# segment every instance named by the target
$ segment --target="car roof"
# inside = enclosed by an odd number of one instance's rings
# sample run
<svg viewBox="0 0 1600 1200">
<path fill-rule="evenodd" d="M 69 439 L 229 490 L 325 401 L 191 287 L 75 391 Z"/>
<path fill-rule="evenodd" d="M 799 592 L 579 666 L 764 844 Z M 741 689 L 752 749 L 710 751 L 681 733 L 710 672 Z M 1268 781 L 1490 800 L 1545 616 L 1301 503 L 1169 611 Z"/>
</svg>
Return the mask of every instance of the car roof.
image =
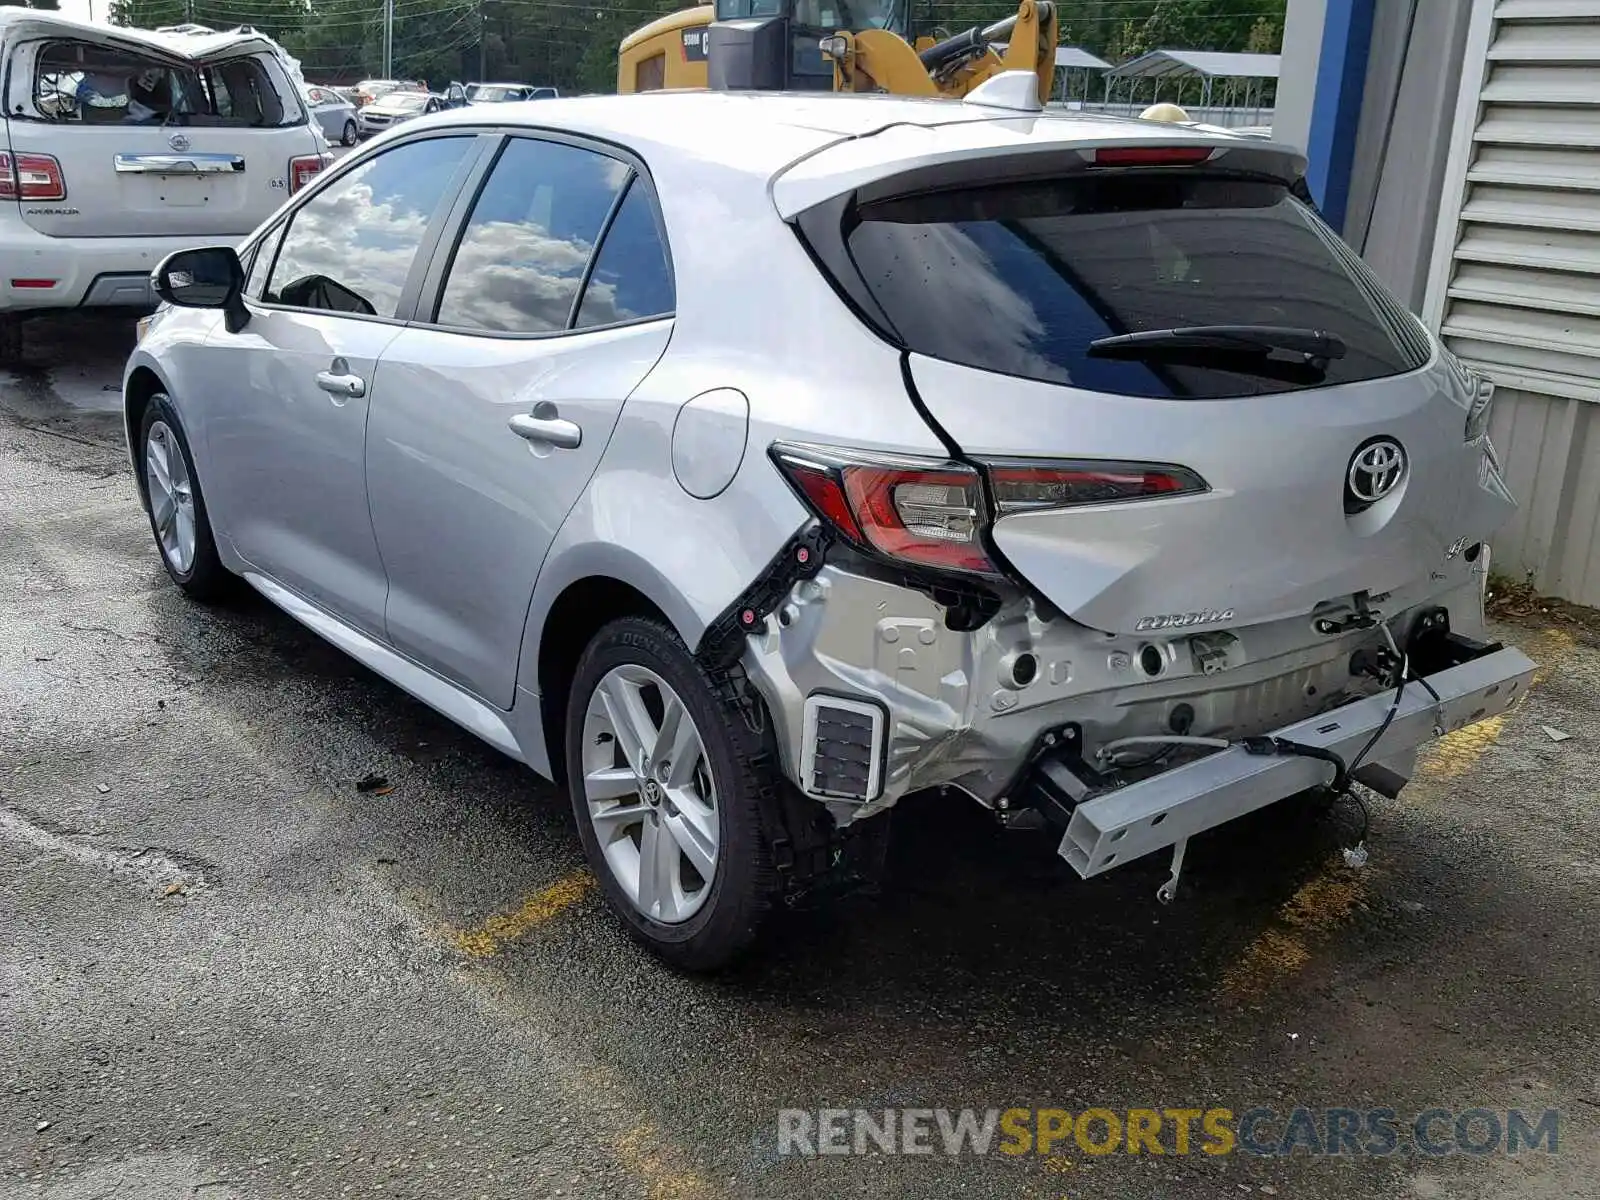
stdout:
<svg viewBox="0 0 1600 1200">
<path fill-rule="evenodd" d="M 122 27 L 63 16 L 58 11 L 5 6 L 0 6 L 0 34 L 19 29 L 29 36 L 46 33 L 95 38 L 106 38 L 136 44 L 188 58 L 204 58 L 232 48 L 256 46 L 264 50 L 274 49 L 274 43 L 265 35 L 248 27 L 225 31 L 203 31 L 197 26 L 194 33 L 178 29 L 158 31 Z"/>
<path fill-rule="evenodd" d="M 563 129 L 624 145 L 643 154 L 652 149 L 681 152 L 766 176 L 802 153 L 899 123 L 935 126 L 955 121 L 982 119 L 984 112 L 946 100 L 912 100 L 896 97 L 823 93 L 776 93 L 659 90 L 634 94 L 564 97 L 527 105 L 508 105 L 493 118 L 498 124 Z M 461 109 L 436 121 L 471 124 L 485 120 L 481 112 Z"/>
<path fill-rule="evenodd" d="M 684 156 L 768 181 L 781 172 L 807 180 L 806 196 L 814 198 L 846 179 L 885 173 L 948 147 L 964 155 L 1026 149 L 1043 144 L 1111 144 L 1153 140 L 1223 144 L 1247 142 L 1263 148 L 1267 143 L 1218 131 L 1065 110 L 1026 112 L 942 98 L 914 98 L 864 94 L 747 92 L 659 90 L 625 95 L 584 96 L 511 104 L 496 112 L 495 124 L 563 130 L 623 145 L 650 161 L 655 152 Z M 483 110 L 462 109 L 428 119 L 435 124 L 483 124 Z M 928 133 L 943 130 L 935 140 Z"/>
</svg>

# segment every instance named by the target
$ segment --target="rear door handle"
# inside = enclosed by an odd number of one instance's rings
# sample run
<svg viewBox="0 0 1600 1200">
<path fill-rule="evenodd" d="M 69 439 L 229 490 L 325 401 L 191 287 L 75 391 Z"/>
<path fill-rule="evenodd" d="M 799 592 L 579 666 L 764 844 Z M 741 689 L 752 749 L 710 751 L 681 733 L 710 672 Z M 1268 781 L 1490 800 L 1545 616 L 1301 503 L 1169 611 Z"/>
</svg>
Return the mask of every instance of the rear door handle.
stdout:
<svg viewBox="0 0 1600 1200">
<path fill-rule="evenodd" d="M 548 402 L 542 402 L 536 406 L 531 414 L 517 414 L 511 417 L 508 423 L 511 430 L 519 436 L 531 442 L 547 444 L 561 449 L 575 449 L 580 447 L 582 442 L 582 430 L 576 423 L 558 417 L 555 405 Z"/>
</svg>

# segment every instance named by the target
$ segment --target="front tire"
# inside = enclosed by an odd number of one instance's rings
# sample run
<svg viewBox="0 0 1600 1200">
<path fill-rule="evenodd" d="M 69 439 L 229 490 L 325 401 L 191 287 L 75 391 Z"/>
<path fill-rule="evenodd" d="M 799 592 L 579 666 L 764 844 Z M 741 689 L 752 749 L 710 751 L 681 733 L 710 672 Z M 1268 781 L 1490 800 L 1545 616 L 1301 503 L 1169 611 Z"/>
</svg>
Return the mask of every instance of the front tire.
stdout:
<svg viewBox="0 0 1600 1200">
<path fill-rule="evenodd" d="M 345 123 L 342 133 L 341 140 L 341 144 L 346 147 L 350 147 L 356 144 L 358 137 L 358 130 L 356 124 L 352 119 Z"/>
<path fill-rule="evenodd" d="M 762 836 L 757 805 L 763 784 L 760 741 L 733 707 L 719 697 L 710 679 L 673 631 L 657 620 L 629 617 L 604 626 L 580 657 L 569 698 L 566 726 L 567 779 L 585 851 L 610 905 L 637 940 L 674 967 L 705 972 L 725 966 L 750 946 L 759 931 L 774 891 L 769 849 Z"/>
<path fill-rule="evenodd" d="M 220 562 L 203 495 L 187 440 L 174 408 L 165 394 L 156 393 L 149 401 L 142 420 L 139 437 L 139 464 L 151 527 L 162 562 L 170 577 L 192 599 L 205 603 L 220 601 L 232 593 L 237 581 Z"/>
<path fill-rule="evenodd" d="M 0 366 L 14 366 L 20 364 L 23 352 L 23 319 L 14 315 L 0 313 Z"/>
</svg>

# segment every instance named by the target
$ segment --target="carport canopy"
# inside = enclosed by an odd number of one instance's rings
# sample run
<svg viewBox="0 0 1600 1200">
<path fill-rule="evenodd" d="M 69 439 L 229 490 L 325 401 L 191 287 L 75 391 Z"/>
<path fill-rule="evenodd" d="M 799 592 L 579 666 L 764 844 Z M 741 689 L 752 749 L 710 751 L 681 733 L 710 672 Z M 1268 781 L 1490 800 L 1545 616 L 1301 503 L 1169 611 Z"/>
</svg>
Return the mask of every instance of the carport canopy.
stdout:
<svg viewBox="0 0 1600 1200">
<path fill-rule="evenodd" d="M 1058 46 L 1055 51 L 1055 65 L 1056 69 L 1107 71 L 1112 69 L 1110 63 L 1078 47 Z M 1008 47 L 1008 43 L 999 42 L 990 44 L 996 52 L 1003 55 Z"/>
<path fill-rule="evenodd" d="M 1274 54 L 1177 50 L 1153 50 L 1110 69 L 1108 74 L 1121 79 L 1158 79 L 1178 76 L 1199 77 L 1209 79 L 1229 78 L 1242 79 L 1278 79 L 1280 69 L 1280 55 Z"/>
</svg>

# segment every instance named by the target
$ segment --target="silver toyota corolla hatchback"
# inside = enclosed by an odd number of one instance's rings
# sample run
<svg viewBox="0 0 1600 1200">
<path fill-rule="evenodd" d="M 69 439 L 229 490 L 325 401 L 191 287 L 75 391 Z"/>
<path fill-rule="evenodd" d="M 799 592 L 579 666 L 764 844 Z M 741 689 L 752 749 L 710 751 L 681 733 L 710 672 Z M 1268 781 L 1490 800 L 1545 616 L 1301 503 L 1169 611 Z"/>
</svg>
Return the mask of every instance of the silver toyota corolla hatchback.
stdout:
<svg viewBox="0 0 1600 1200">
<path fill-rule="evenodd" d="M 380 674 L 570 792 L 581 838 L 610 902 L 636 936 L 681 967 L 711 968 L 748 945 L 773 901 L 869 864 L 886 809 L 930 786 L 961 790 L 1009 826 L 1055 832 L 1063 859 L 1083 877 L 1166 851 L 1159 896 L 1171 899 L 1189 837 L 1276 801 L 1361 784 L 1393 797 L 1424 741 L 1504 710 L 1526 689 L 1530 660 L 1482 639 L 1486 539 L 1514 509 L 1486 433 L 1493 390 L 1442 348 L 1295 194 L 1304 162 L 1287 148 L 1214 130 L 1027 111 L 1026 89 L 1002 75 L 964 102 L 867 97 L 684 93 L 562 100 L 425 117 L 373 142 L 297 194 L 242 246 L 174 254 L 156 273 L 164 306 L 147 324 L 125 374 L 127 436 L 162 561 L 196 600 L 218 599 L 237 578 Z"/>
</svg>

